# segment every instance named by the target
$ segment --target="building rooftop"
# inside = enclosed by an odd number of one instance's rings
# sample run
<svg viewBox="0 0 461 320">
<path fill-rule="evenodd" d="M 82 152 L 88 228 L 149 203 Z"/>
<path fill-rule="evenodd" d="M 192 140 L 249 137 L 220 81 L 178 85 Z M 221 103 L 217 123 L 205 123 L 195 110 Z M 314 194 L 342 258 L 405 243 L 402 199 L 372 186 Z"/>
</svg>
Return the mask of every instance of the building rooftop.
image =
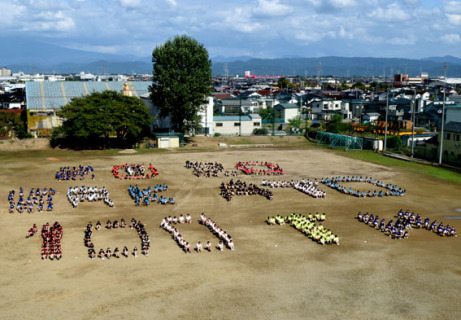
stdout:
<svg viewBox="0 0 461 320">
<path fill-rule="evenodd" d="M 446 124 L 445 125 L 444 130 L 450 132 L 461 133 L 461 122 L 450 122 Z"/>
<path fill-rule="evenodd" d="M 213 117 L 213 121 L 221 122 L 228 121 L 235 121 L 233 122 L 240 121 L 248 121 L 259 120 L 262 118 L 257 114 L 252 114 L 250 115 L 242 115 L 241 117 L 237 115 L 235 117 L 234 115 L 230 116 L 215 116 Z"/>
<path fill-rule="evenodd" d="M 145 94 L 148 94 L 148 88 L 152 83 L 148 81 L 125 82 L 121 81 L 113 82 L 98 82 L 76 81 L 50 82 L 26 82 L 26 93 L 27 109 L 32 110 L 57 110 L 70 102 L 72 98 L 85 96 L 95 92 L 102 92 L 108 90 L 115 91 L 121 93 L 124 84 L 128 83 L 132 90 L 135 97 L 139 97 Z"/>
</svg>

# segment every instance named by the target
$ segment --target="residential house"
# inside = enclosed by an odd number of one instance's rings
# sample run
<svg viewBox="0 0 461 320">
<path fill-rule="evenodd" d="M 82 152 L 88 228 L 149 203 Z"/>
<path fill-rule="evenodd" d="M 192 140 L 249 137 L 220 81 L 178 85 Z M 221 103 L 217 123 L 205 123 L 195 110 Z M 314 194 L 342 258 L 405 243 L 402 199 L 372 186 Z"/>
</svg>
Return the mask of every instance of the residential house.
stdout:
<svg viewBox="0 0 461 320">
<path fill-rule="evenodd" d="M 300 109 L 299 105 L 291 103 L 280 103 L 274 106 L 277 116 L 277 118 L 284 119 L 284 123 L 288 123 L 288 120 L 290 120 L 298 116 L 300 116 Z"/>
<path fill-rule="evenodd" d="M 378 119 L 380 115 L 380 113 L 374 112 L 370 112 L 365 114 L 362 116 L 362 121 L 365 123 L 372 123 Z"/>
<path fill-rule="evenodd" d="M 342 107 L 342 100 L 337 100 L 325 98 L 323 99 L 316 99 L 310 103 L 311 107 L 311 120 L 330 120 L 331 116 L 338 113 L 341 113 Z"/>
<path fill-rule="evenodd" d="M 456 122 L 452 121 L 445 124 L 444 128 L 443 143 L 443 157 L 447 159 L 445 161 L 453 163 L 460 164 L 461 162 L 461 122 Z"/>
<path fill-rule="evenodd" d="M 258 129 L 262 128 L 262 121 L 261 117 L 257 114 L 249 114 L 251 115 L 228 116 L 213 116 L 213 130 L 214 134 L 219 134 L 227 136 L 247 136 L 252 134 L 254 129 Z"/>
</svg>

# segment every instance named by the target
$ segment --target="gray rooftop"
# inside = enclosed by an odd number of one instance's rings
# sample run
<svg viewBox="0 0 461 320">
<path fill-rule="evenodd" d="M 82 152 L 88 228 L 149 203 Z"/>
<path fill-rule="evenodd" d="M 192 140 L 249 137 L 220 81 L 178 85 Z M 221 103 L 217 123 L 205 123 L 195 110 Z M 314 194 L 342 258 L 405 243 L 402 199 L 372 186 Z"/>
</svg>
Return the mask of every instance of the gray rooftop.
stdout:
<svg viewBox="0 0 461 320">
<path fill-rule="evenodd" d="M 95 92 L 102 92 L 108 90 L 115 91 L 121 93 L 124 82 L 96 82 L 76 81 L 50 82 L 44 81 L 46 82 L 26 82 L 26 93 L 27 109 L 32 110 L 57 110 L 70 102 L 72 98 L 85 96 Z M 131 89 L 134 89 L 134 96 L 137 97 L 148 93 L 148 88 L 152 83 L 148 81 L 139 81 L 135 82 L 129 82 Z"/>
<path fill-rule="evenodd" d="M 450 122 L 446 124 L 445 123 L 444 130 L 450 132 L 461 133 L 461 122 Z"/>
</svg>

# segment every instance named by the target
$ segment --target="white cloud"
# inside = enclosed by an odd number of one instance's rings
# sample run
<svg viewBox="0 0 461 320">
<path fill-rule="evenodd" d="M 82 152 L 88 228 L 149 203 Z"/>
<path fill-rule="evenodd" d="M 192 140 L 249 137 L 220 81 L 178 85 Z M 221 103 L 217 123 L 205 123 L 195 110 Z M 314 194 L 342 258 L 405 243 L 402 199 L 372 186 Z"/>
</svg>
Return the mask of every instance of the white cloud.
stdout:
<svg viewBox="0 0 461 320">
<path fill-rule="evenodd" d="M 135 8 L 139 6 L 140 4 L 140 0 L 120 0 L 120 3 L 122 7 L 131 8 Z"/>
<path fill-rule="evenodd" d="M 340 29 L 338 34 L 340 38 L 349 39 L 353 39 L 354 37 L 354 33 L 350 31 L 346 30 L 344 26 L 340 26 Z"/>
<path fill-rule="evenodd" d="M 279 16 L 283 16 L 291 13 L 292 12 L 292 8 L 291 7 L 287 5 L 282 4 L 281 5 L 279 0 L 257 0 L 258 4 L 257 5 L 252 11 L 255 16 L 259 15 L 272 17 Z"/>
<path fill-rule="evenodd" d="M 456 13 L 457 12 L 459 13 L 461 10 L 461 2 L 459 1 L 448 1 L 446 4 L 445 8 L 444 8 L 446 12 Z"/>
<path fill-rule="evenodd" d="M 442 40 L 446 43 L 450 44 L 454 44 L 461 43 L 461 34 L 447 34 L 442 36 Z"/>
<path fill-rule="evenodd" d="M 459 28 L 461 24 L 461 1 L 447 0 L 366 0 L 232 0 L 217 2 L 210 0 L 66 0 L 0 0 L 0 26 L 4 34 L 23 34 L 39 38 L 45 36 L 59 46 L 61 40 L 65 45 L 91 49 L 99 52 L 122 53 L 135 52 L 143 56 L 149 55 L 153 47 L 178 34 L 188 34 L 216 52 L 232 52 L 232 55 L 259 53 L 263 56 L 274 56 L 279 52 L 289 51 L 294 55 L 305 55 L 306 48 L 321 48 L 315 51 L 338 56 L 347 48 L 359 55 L 371 52 L 380 55 L 397 50 L 403 55 L 410 50 L 408 44 L 417 44 L 423 53 L 433 49 L 434 38 L 453 52 L 454 44 L 459 44 Z"/>
<path fill-rule="evenodd" d="M 357 4 L 358 3 L 354 0 L 330 0 L 326 2 L 330 2 L 333 6 L 340 8 L 356 6 Z"/>
<path fill-rule="evenodd" d="M 235 8 L 233 12 L 232 12 L 226 17 L 224 21 L 226 26 L 231 30 L 237 31 L 245 33 L 254 33 L 262 30 L 262 26 L 260 22 L 253 21 L 251 15 L 249 11 L 243 8 Z"/>
<path fill-rule="evenodd" d="M 0 1 L 0 26 L 5 25 L 9 25 L 13 23 L 26 11 L 26 7 L 20 4 L 9 1 Z"/>
<path fill-rule="evenodd" d="M 385 8 L 377 8 L 369 14 L 368 15 L 370 18 L 379 20 L 384 21 L 404 21 L 409 19 L 411 17 L 396 3 L 391 3 Z"/>
<path fill-rule="evenodd" d="M 455 26 L 461 26 L 461 14 L 446 14 L 447 19 L 449 23 Z"/>
</svg>

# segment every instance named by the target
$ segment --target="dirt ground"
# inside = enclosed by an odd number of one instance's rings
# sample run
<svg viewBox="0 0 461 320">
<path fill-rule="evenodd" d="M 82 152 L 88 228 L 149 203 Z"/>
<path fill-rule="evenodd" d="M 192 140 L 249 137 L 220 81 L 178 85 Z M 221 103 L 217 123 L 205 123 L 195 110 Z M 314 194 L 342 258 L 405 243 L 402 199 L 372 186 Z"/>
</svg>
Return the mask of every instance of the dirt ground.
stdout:
<svg viewBox="0 0 461 320">
<path fill-rule="evenodd" d="M 13 156 L 3 159 L 0 171 L 0 206 L 5 214 L 0 215 L 2 256 L 0 263 L 0 307 L 2 319 L 36 318 L 87 319 L 409 319 L 461 319 L 461 245 L 460 238 L 442 238 L 425 230 L 412 230 L 407 240 L 393 240 L 354 219 L 358 211 L 367 211 L 389 220 L 402 208 L 455 226 L 460 233 L 461 220 L 449 220 L 444 217 L 461 216 L 460 185 L 339 156 L 327 150 L 309 149 L 290 150 L 274 149 L 227 149 L 207 152 L 175 152 L 152 154 L 120 154 L 116 156 L 54 156 Z M 185 160 L 222 162 L 225 168 L 231 170 L 236 162 L 254 160 L 278 163 L 287 173 L 281 179 L 317 178 L 348 175 L 371 176 L 406 189 L 408 195 L 401 197 L 356 199 L 321 186 L 327 193 L 327 199 L 314 199 L 293 189 L 273 189 L 275 199 L 271 201 L 259 196 L 236 197 L 229 203 L 219 195 L 219 185 L 230 178 L 197 178 L 184 166 Z M 128 221 L 133 217 L 143 222 L 151 239 L 150 255 L 109 260 L 89 259 L 83 243 L 84 228 L 88 222 L 113 220 L 123 218 Z M 230 250 L 185 254 L 159 225 L 164 216 L 191 213 L 194 223 L 177 227 L 190 243 L 211 240 L 215 245 L 218 240 L 196 221 L 202 211 L 233 236 L 236 247 L 235 252 Z M 126 191 L 131 181 L 115 179 L 111 173 L 112 164 L 151 163 L 161 172 L 157 178 L 137 182 L 142 188 L 165 182 L 169 187 L 167 196 L 176 198 L 176 205 L 164 206 L 155 203 L 147 207 L 136 207 Z M 319 211 L 328 214 L 324 225 L 339 235 L 341 246 L 320 246 L 289 226 L 268 226 L 263 222 L 268 215 L 297 213 L 306 214 Z M 32 188 L 54 187 L 57 191 L 54 211 L 50 213 L 8 214 L 8 190 L 18 190 L 22 186 L 27 192 Z M 58 220 L 64 226 L 63 259 L 59 261 L 40 260 L 40 236 L 25 239 L 25 234 L 34 222 L 38 225 Z M 110 208 L 101 203 L 82 203 L 74 210 L 65 196 L 68 186 L 106 186 L 116 207 Z M 129 229 L 95 231 L 93 238 L 96 249 L 141 245 L 136 232 Z M 94 166 L 96 181 L 57 182 L 53 174 L 62 166 L 73 166 L 78 164 Z M 261 183 L 262 176 L 238 176 L 248 182 Z"/>
<path fill-rule="evenodd" d="M 39 138 L 35 139 L 22 139 L 24 140 L 16 139 L 0 140 L 0 151 L 8 151 L 31 150 L 45 150 L 50 149 L 50 140 L 45 138 Z"/>
</svg>

